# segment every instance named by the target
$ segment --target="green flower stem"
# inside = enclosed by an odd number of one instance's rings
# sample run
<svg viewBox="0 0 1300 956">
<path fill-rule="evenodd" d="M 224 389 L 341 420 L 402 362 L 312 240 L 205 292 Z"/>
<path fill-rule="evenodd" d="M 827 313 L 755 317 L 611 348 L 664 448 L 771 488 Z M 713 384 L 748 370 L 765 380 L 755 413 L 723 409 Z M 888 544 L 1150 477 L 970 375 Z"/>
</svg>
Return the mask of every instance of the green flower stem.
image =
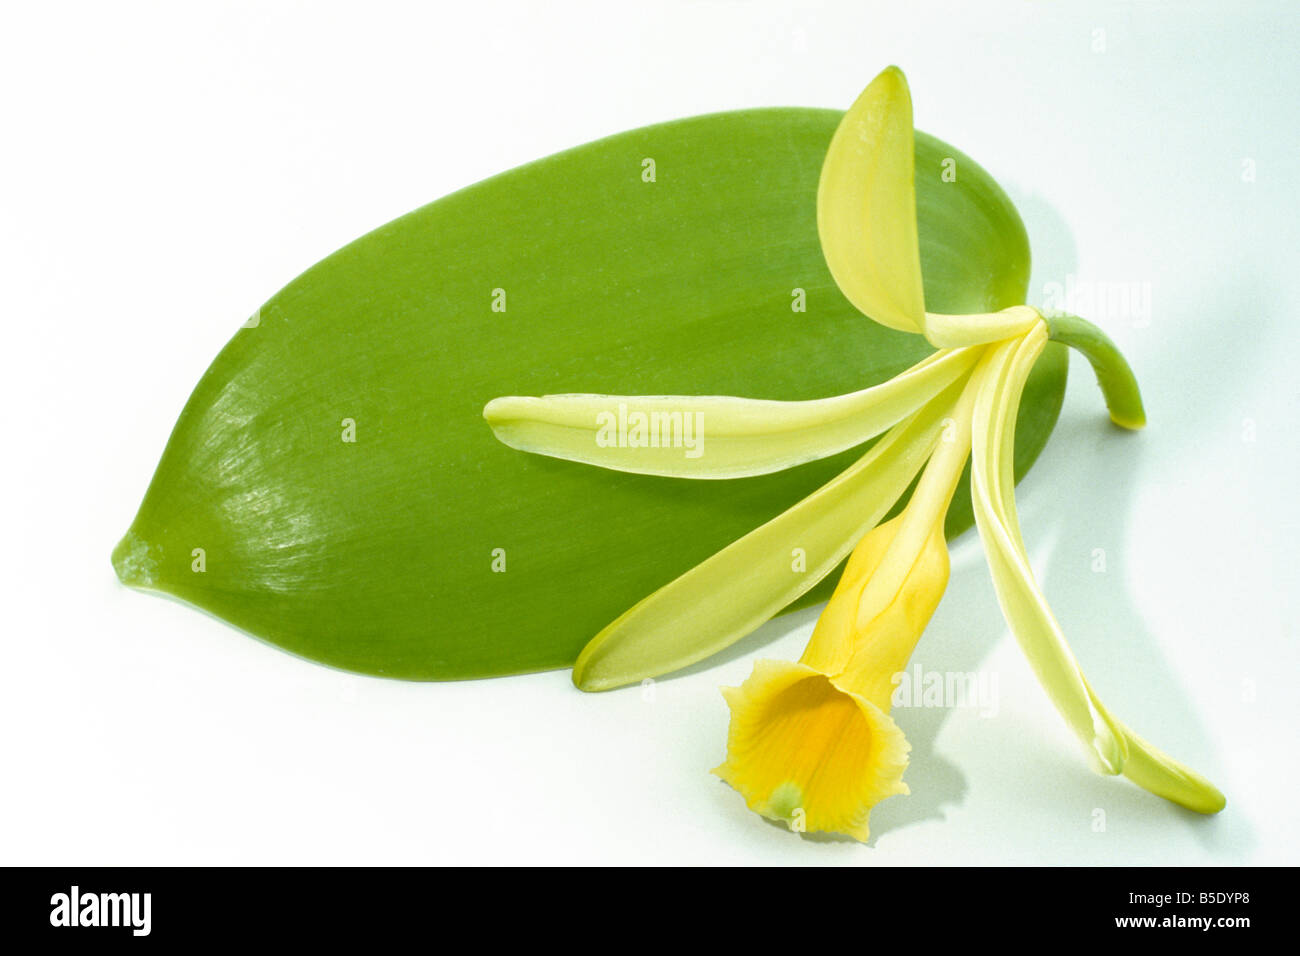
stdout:
<svg viewBox="0 0 1300 956">
<path fill-rule="evenodd" d="M 1093 368 L 1113 423 L 1125 428 L 1135 430 L 1145 426 L 1146 418 L 1138 384 L 1130 366 L 1112 340 L 1096 326 L 1080 317 L 1066 315 L 1046 318 L 1051 338 L 1077 350 L 1088 359 Z"/>
</svg>

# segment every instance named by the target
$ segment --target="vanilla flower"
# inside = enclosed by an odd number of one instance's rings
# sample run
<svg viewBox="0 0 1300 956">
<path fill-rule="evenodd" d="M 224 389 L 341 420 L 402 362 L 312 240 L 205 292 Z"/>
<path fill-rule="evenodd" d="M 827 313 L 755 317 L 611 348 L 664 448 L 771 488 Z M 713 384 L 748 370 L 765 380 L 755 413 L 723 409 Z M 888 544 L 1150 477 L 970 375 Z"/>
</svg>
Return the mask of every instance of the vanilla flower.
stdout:
<svg viewBox="0 0 1300 956">
<path fill-rule="evenodd" d="M 746 682 L 723 691 L 732 714 L 726 761 L 715 771 L 764 816 L 867 839 L 870 810 L 880 799 L 903 792 L 909 745 L 889 714 L 893 675 L 903 671 L 949 580 L 944 518 L 969 456 L 973 510 L 1003 614 L 1045 691 L 1082 744 L 1093 766 L 1198 812 L 1217 813 L 1225 799 L 1208 781 L 1154 748 L 1111 715 L 1089 687 L 1034 576 L 1015 511 L 1013 463 L 1016 414 L 1028 374 L 1050 339 L 1076 347 L 1092 362 L 1115 424 L 1138 429 L 1146 422 L 1130 367 L 1102 332 L 1076 316 L 1047 319 L 1027 304 L 980 315 L 942 315 L 925 311 L 915 203 L 912 109 L 906 80 L 891 67 L 872 82 L 842 119 L 825 158 L 818 195 L 818 226 L 824 257 L 841 292 L 865 316 L 891 328 L 924 336 L 938 351 L 887 383 L 822 400 L 790 402 L 723 397 L 566 395 L 496 398 L 483 412 L 500 440 L 519 449 L 623 471 L 696 479 L 736 478 L 784 469 L 878 439 L 860 459 L 825 486 L 635 605 L 593 638 L 574 664 L 574 682 L 585 691 L 610 689 L 698 662 L 749 633 L 832 572 L 852 552 L 800 662 L 758 661 Z M 695 436 L 694 455 L 658 438 L 667 433 Z M 916 479 L 916 488 L 899 516 L 880 523 Z M 793 552 L 808 556 L 806 573 L 792 575 L 789 561 Z"/>
</svg>

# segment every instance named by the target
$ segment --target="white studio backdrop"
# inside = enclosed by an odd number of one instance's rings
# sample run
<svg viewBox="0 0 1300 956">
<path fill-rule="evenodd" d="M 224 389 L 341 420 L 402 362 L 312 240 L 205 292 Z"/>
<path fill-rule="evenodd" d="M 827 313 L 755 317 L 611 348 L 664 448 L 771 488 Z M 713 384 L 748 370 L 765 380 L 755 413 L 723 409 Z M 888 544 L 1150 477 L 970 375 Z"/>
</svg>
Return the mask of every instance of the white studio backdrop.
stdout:
<svg viewBox="0 0 1300 956">
<path fill-rule="evenodd" d="M 8 5 L 0 15 L 0 290 L 4 323 L 4 691 L 0 696 L 0 862 L 50 864 L 287 863 L 1297 863 L 1295 633 L 1298 312 L 1300 15 L 1289 3 L 1017 3 L 91 4 Z M 304 268 L 377 225 L 489 174 L 613 132 L 691 114 L 763 105 L 845 106 L 889 62 L 908 71 L 919 126 L 966 150 L 1001 181 L 1025 215 L 1036 257 L 1030 304 L 1077 289 L 1133 288 L 1127 304 L 1090 313 L 1128 353 L 1144 389 L 1151 426 L 1139 436 L 1111 430 L 1087 366 L 1076 356 L 1060 426 L 1019 494 L 1031 557 L 1098 694 L 1134 728 L 1211 777 L 1229 797 L 1226 812 L 1207 821 L 1090 771 L 1004 628 L 975 536 L 955 544 L 952 581 L 913 665 L 996 678 L 996 715 L 970 708 L 907 711 L 898 718 L 913 744 L 912 793 L 875 810 L 871 846 L 804 839 L 758 819 L 708 770 L 723 759 L 728 713 L 716 687 L 744 679 L 756 655 L 797 657 L 816 617 L 811 611 L 771 623 L 718 665 L 640 689 L 586 697 L 563 672 L 451 684 L 401 683 L 350 675 L 298 660 L 184 606 L 123 589 L 108 564 L 190 389 L 242 320 Z"/>
</svg>

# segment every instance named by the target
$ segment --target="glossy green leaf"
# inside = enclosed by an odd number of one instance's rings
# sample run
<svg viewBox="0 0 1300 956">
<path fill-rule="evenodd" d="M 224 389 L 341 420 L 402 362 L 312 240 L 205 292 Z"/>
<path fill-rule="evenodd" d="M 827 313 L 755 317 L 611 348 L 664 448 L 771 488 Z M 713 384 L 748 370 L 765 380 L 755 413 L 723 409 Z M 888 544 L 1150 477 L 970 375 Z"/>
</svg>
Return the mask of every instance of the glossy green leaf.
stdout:
<svg viewBox="0 0 1300 956">
<path fill-rule="evenodd" d="M 313 267 L 272 298 L 217 357 L 183 410 L 135 521 L 113 556 L 123 582 L 169 593 L 299 655 L 362 672 L 425 680 L 482 676 L 570 665 L 587 640 L 636 602 L 813 492 L 863 454 L 856 448 L 779 474 L 697 483 L 603 470 L 520 453 L 497 442 L 481 413 L 495 396 L 581 391 L 605 394 L 709 394 L 792 401 L 824 398 L 877 385 L 930 354 L 924 340 L 867 322 L 837 291 L 817 245 L 816 196 L 821 163 L 841 113 L 827 110 L 769 109 L 705 116 L 632 131 L 533 163 L 442 199 L 376 230 Z M 1023 302 L 1029 267 L 1024 228 L 1006 196 L 973 162 L 934 138 L 916 135 L 916 187 L 926 306 L 950 313 L 990 311 Z M 1044 445 L 1059 410 L 1066 375 L 1062 349 L 1053 346 L 1031 376 L 1021 408 L 1016 470 L 1023 471 Z M 947 524 L 950 534 L 970 525 L 969 493 L 960 490 Z M 796 603 L 823 600 L 834 576 Z M 960 164 L 956 183 L 940 178 L 948 158 Z"/>
</svg>

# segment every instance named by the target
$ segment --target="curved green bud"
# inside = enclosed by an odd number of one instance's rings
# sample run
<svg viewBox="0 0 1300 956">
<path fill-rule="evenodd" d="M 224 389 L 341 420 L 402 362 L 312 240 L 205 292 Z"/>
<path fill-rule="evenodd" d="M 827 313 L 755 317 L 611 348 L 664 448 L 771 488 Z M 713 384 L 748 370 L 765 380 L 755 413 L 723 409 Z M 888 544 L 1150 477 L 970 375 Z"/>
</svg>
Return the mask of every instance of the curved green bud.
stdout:
<svg viewBox="0 0 1300 956">
<path fill-rule="evenodd" d="M 1136 430 L 1145 427 L 1146 417 L 1138 384 L 1130 366 L 1113 341 L 1099 328 L 1080 317 L 1067 315 L 1047 318 L 1050 338 L 1078 350 L 1092 365 L 1113 423 L 1127 429 Z"/>
</svg>

